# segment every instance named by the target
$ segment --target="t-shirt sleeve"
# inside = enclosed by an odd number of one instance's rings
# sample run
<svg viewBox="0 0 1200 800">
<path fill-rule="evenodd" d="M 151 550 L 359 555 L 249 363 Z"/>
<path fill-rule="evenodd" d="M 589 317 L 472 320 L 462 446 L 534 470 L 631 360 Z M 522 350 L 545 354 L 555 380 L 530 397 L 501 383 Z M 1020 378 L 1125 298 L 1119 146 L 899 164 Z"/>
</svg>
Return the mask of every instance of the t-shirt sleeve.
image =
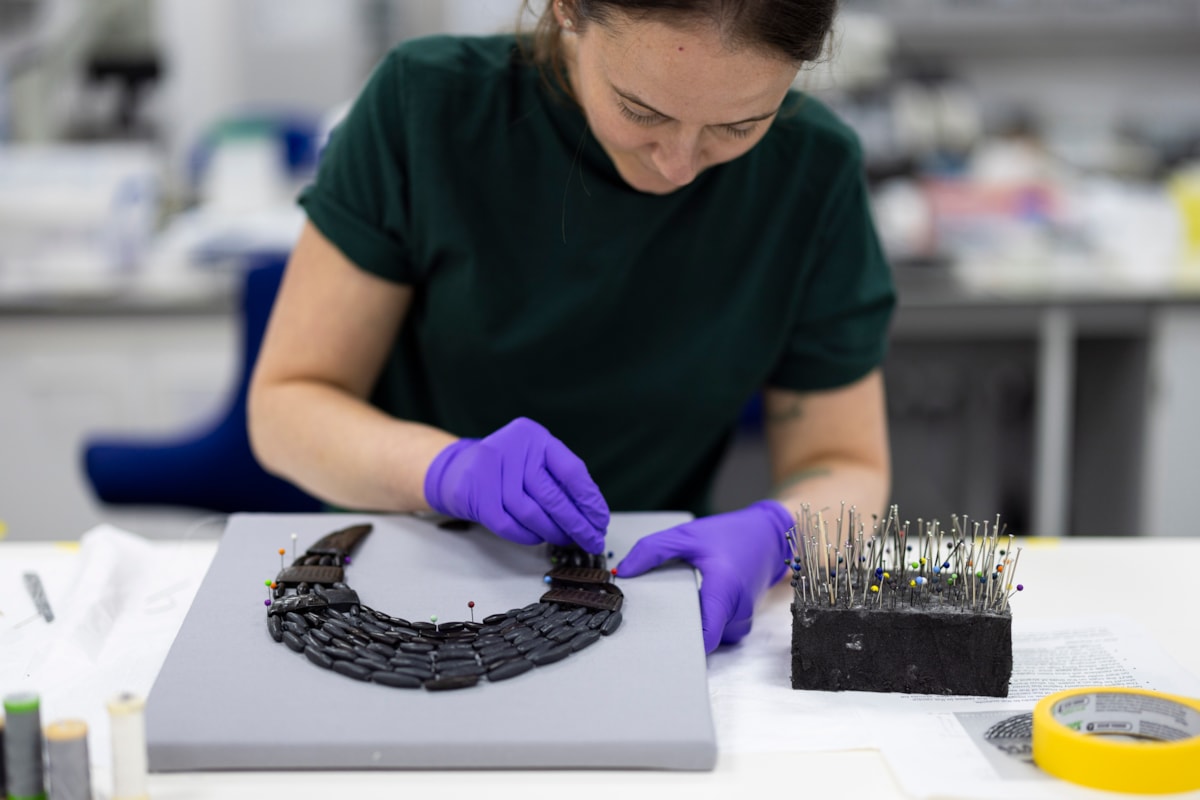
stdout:
<svg viewBox="0 0 1200 800">
<path fill-rule="evenodd" d="M 404 126 L 404 77 L 401 56 L 394 51 L 377 66 L 345 118 L 335 127 L 322 154 L 316 179 L 301 192 L 299 201 L 311 222 L 352 262 L 365 271 L 397 283 L 411 283 L 413 278 L 409 244 L 409 225 Z"/>
<path fill-rule="evenodd" d="M 886 353 L 889 326 L 896 299 L 890 269 L 873 223 L 860 152 L 856 141 L 829 193 L 816 228 L 817 236 L 801 259 L 804 276 L 796 304 L 792 329 L 783 351 L 768 380 L 768 385 L 800 391 L 835 388 L 857 381 L 881 363 Z"/>
</svg>

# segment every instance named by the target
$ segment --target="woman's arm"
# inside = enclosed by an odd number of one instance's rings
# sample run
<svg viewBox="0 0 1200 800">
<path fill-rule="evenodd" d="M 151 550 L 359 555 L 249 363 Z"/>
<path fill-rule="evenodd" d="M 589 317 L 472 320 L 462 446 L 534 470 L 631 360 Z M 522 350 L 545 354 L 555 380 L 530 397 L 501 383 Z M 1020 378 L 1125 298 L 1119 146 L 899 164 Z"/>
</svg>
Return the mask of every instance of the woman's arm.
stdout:
<svg viewBox="0 0 1200 800">
<path fill-rule="evenodd" d="M 393 418 L 372 407 L 367 400 L 410 304 L 411 289 L 373 276 L 356 267 L 311 224 L 307 223 L 293 252 L 274 307 L 249 389 L 248 422 L 251 446 L 264 467 L 332 503 L 355 508 L 388 511 L 410 511 L 427 507 L 423 489 L 424 475 L 435 456 L 456 438 L 439 429 Z"/>
<path fill-rule="evenodd" d="M 855 383 L 836 389 L 804 393 L 770 388 L 764 394 L 765 433 L 774 488 L 773 497 L 795 513 L 806 503 L 812 512 L 824 510 L 824 518 L 832 526 L 844 503 L 847 511 L 853 506 L 868 521 L 873 514 L 884 514 L 890 491 L 890 459 L 883 382 L 880 370 L 876 369 Z"/>
</svg>

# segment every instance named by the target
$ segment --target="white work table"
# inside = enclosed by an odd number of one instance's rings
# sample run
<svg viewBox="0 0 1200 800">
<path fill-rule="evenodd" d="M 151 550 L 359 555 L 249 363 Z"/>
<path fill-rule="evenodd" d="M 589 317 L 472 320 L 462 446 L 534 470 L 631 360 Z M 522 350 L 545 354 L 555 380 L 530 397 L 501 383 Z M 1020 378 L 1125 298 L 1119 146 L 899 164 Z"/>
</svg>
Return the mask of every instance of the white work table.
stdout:
<svg viewBox="0 0 1200 800">
<path fill-rule="evenodd" d="M 720 756 L 713 772 L 603 771 L 399 771 L 152 774 L 148 780 L 152 798 L 259 798 L 266 795 L 306 798 L 387 796 L 521 798 L 656 797 L 667 791 L 680 798 L 783 795 L 816 798 L 910 798 L 880 751 L 849 746 L 846 731 L 829 730 L 832 752 L 811 751 L 821 716 L 803 713 L 805 696 L 827 707 L 852 706 L 852 695 L 791 691 L 788 685 L 791 588 L 783 584 L 771 591 L 760 606 L 753 633 L 740 645 L 709 656 L 709 676 Z M 92 723 L 93 778 L 100 797 L 109 785 L 102 716 L 103 702 L 120 689 L 147 692 L 217 545 L 215 540 L 151 542 L 103 527 L 87 534 L 84 545 L 8 541 L 0 544 L 0 679 L 5 691 L 34 688 L 42 695 L 43 721 L 81 715 Z M 1190 571 L 1200 560 L 1200 538 L 1080 538 L 1025 540 L 1019 578 L 1027 589 L 1012 600 L 1017 623 L 1114 615 L 1131 618 L 1160 650 L 1200 684 L 1200 632 Z M 21 585 L 21 574 L 32 569 L 41 575 L 51 602 L 61 613 L 52 624 L 40 619 Z M 1045 790 L 1055 797 L 1120 797 L 1053 782 Z M 583 686 L 576 704 L 590 714 L 604 714 L 605 702 Z M 940 755 L 931 748 L 929 769 L 935 769 Z M 96 595 L 84 604 L 81 592 Z M 794 730 L 799 747 L 789 741 Z"/>
</svg>

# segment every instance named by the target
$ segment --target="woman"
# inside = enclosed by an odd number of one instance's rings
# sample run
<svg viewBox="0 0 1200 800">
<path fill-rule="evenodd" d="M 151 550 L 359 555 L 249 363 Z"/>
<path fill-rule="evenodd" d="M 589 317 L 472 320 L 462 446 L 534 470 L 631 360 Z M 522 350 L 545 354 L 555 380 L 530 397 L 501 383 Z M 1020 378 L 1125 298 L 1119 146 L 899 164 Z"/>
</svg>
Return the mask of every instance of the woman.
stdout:
<svg viewBox="0 0 1200 800">
<path fill-rule="evenodd" d="M 707 651 L 748 633 L 755 599 L 785 572 L 784 533 L 797 509 L 855 505 L 867 514 L 885 507 L 890 475 L 880 364 L 894 296 L 869 215 L 857 139 L 818 102 L 788 91 L 799 69 L 822 53 L 836 0 L 562 0 L 546 7 L 533 37 L 433 38 L 402 44 L 379 66 L 326 149 L 319 176 L 300 198 L 309 218 L 286 272 L 250 390 L 250 431 L 255 451 L 265 467 L 341 506 L 388 511 L 434 510 L 474 521 L 515 542 L 571 544 L 599 552 L 612 509 L 690 509 L 697 520 L 642 539 L 617 567 L 621 576 L 636 576 L 673 557 L 686 559 L 702 572 L 701 606 Z M 709 487 L 743 405 L 762 388 L 775 496 L 734 512 L 705 517 Z"/>
</svg>

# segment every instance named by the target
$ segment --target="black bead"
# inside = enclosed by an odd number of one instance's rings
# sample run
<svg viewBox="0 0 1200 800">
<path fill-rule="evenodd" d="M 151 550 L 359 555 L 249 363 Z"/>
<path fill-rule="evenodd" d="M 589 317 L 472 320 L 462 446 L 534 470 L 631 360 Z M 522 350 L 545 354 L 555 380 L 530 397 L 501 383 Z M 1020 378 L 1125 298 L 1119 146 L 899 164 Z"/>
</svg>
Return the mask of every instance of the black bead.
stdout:
<svg viewBox="0 0 1200 800">
<path fill-rule="evenodd" d="M 340 661 L 333 661 L 332 669 L 339 673 L 358 680 L 367 680 L 371 677 L 372 670 L 360 664 L 348 661 Z"/>
<path fill-rule="evenodd" d="M 392 666 L 390 670 L 391 672 L 415 678 L 421 681 L 431 680 L 435 674 L 431 668 L 416 668 L 410 667 Z"/>
<path fill-rule="evenodd" d="M 523 641 L 513 646 L 521 653 L 526 654 L 541 647 L 550 646 L 554 644 L 541 637 L 534 637 Z"/>
<path fill-rule="evenodd" d="M 267 620 L 268 630 L 272 638 L 277 642 L 283 642 L 283 627 L 282 622 L 279 616 L 268 616 Z"/>
<path fill-rule="evenodd" d="M 366 650 L 388 658 L 395 656 L 396 652 L 395 648 L 379 642 L 373 642 L 365 646 Z"/>
<path fill-rule="evenodd" d="M 509 644 L 515 647 L 523 643 L 534 639 L 539 638 L 539 634 L 534 630 L 525 628 L 519 634 L 508 640 Z"/>
<path fill-rule="evenodd" d="M 390 671 L 392 667 L 385 659 L 361 657 L 351 662 L 366 667 L 371 670 L 376 671 L 381 670 L 386 671 Z"/>
<path fill-rule="evenodd" d="M 360 656 L 351 648 L 335 644 L 327 647 L 323 648 L 324 652 L 334 659 L 352 661 Z"/>
<path fill-rule="evenodd" d="M 403 667 L 424 670 L 431 669 L 432 662 L 427 658 L 419 658 L 403 655 L 399 655 L 394 658 L 389 659 L 389 663 L 397 667 Z"/>
<path fill-rule="evenodd" d="M 321 627 L 325 632 L 336 638 L 345 639 L 350 636 L 351 628 L 336 620 L 329 620 Z"/>
<path fill-rule="evenodd" d="M 481 650 L 487 647 L 493 646 L 497 644 L 502 644 L 506 642 L 506 638 L 499 636 L 487 636 L 485 637 L 481 637 L 472 642 L 472 647 L 476 650 Z"/>
<path fill-rule="evenodd" d="M 370 677 L 373 682 L 392 687 L 399 688 L 420 688 L 423 684 L 423 679 L 414 676 L 401 673 L 385 671 L 377 671 L 372 673 Z"/>
<path fill-rule="evenodd" d="M 507 630 L 500 638 L 507 641 L 511 642 L 519 638 L 523 638 L 529 634 L 537 634 L 532 628 L 522 625 L 515 625 Z"/>
<path fill-rule="evenodd" d="M 560 643 L 568 641 L 580 633 L 580 629 L 569 625 L 565 625 L 546 635 L 552 641 Z"/>
<path fill-rule="evenodd" d="M 537 666 L 541 666 L 559 661 L 569 655 L 572 651 L 570 644 L 559 644 L 543 650 L 535 651 L 526 655 L 527 659 Z"/>
<path fill-rule="evenodd" d="M 622 613 L 618 611 L 610 615 L 604 622 L 599 629 L 602 634 L 607 636 L 616 631 L 622 621 Z"/>
<path fill-rule="evenodd" d="M 562 646 L 541 638 L 535 646 L 523 651 L 518 648 L 524 654 L 525 658 L 531 660 L 543 653 L 551 649 Z"/>
<path fill-rule="evenodd" d="M 328 669 L 332 668 L 333 660 L 330 656 L 321 650 L 313 646 L 307 646 L 304 651 L 304 655 L 313 663 L 324 668 Z"/>
<path fill-rule="evenodd" d="M 367 631 L 367 637 L 373 641 L 385 644 L 389 646 L 395 646 L 405 639 L 398 635 L 390 631 L 373 631 Z"/>
<path fill-rule="evenodd" d="M 515 647 L 507 646 L 493 650 L 486 654 L 481 654 L 480 659 L 484 664 L 491 665 L 501 661 L 505 661 L 520 657 L 521 653 Z"/>
<path fill-rule="evenodd" d="M 581 633 L 570 640 L 570 645 L 573 651 L 579 651 L 599 640 L 602 634 L 597 630 L 588 630 Z"/>
<path fill-rule="evenodd" d="M 282 636 L 283 643 L 287 645 L 291 649 L 296 652 L 301 652 L 306 648 L 307 644 L 301 637 L 290 631 L 285 630 Z"/>
<path fill-rule="evenodd" d="M 523 659 L 516 659 L 496 664 L 490 669 L 487 674 L 488 679 L 492 681 L 500 681 L 515 677 L 529 671 L 534 668 L 533 662 Z"/>
<path fill-rule="evenodd" d="M 471 663 L 444 669 L 440 667 L 435 671 L 438 678 L 453 677 L 464 675 L 471 675 L 478 676 L 483 675 L 487 669 L 483 664 Z"/>
<path fill-rule="evenodd" d="M 297 636 L 304 636 L 308 629 L 306 625 L 302 624 L 298 624 L 291 621 L 285 620 L 284 625 L 285 630 L 289 631 Z"/>
<path fill-rule="evenodd" d="M 442 678 L 437 678 L 425 682 L 424 686 L 427 690 L 434 691 L 439 691 L 459 689 L 472 687 L 478 683 L 479 676 L 475 675 L 459 675 Z"/>
</svg>

